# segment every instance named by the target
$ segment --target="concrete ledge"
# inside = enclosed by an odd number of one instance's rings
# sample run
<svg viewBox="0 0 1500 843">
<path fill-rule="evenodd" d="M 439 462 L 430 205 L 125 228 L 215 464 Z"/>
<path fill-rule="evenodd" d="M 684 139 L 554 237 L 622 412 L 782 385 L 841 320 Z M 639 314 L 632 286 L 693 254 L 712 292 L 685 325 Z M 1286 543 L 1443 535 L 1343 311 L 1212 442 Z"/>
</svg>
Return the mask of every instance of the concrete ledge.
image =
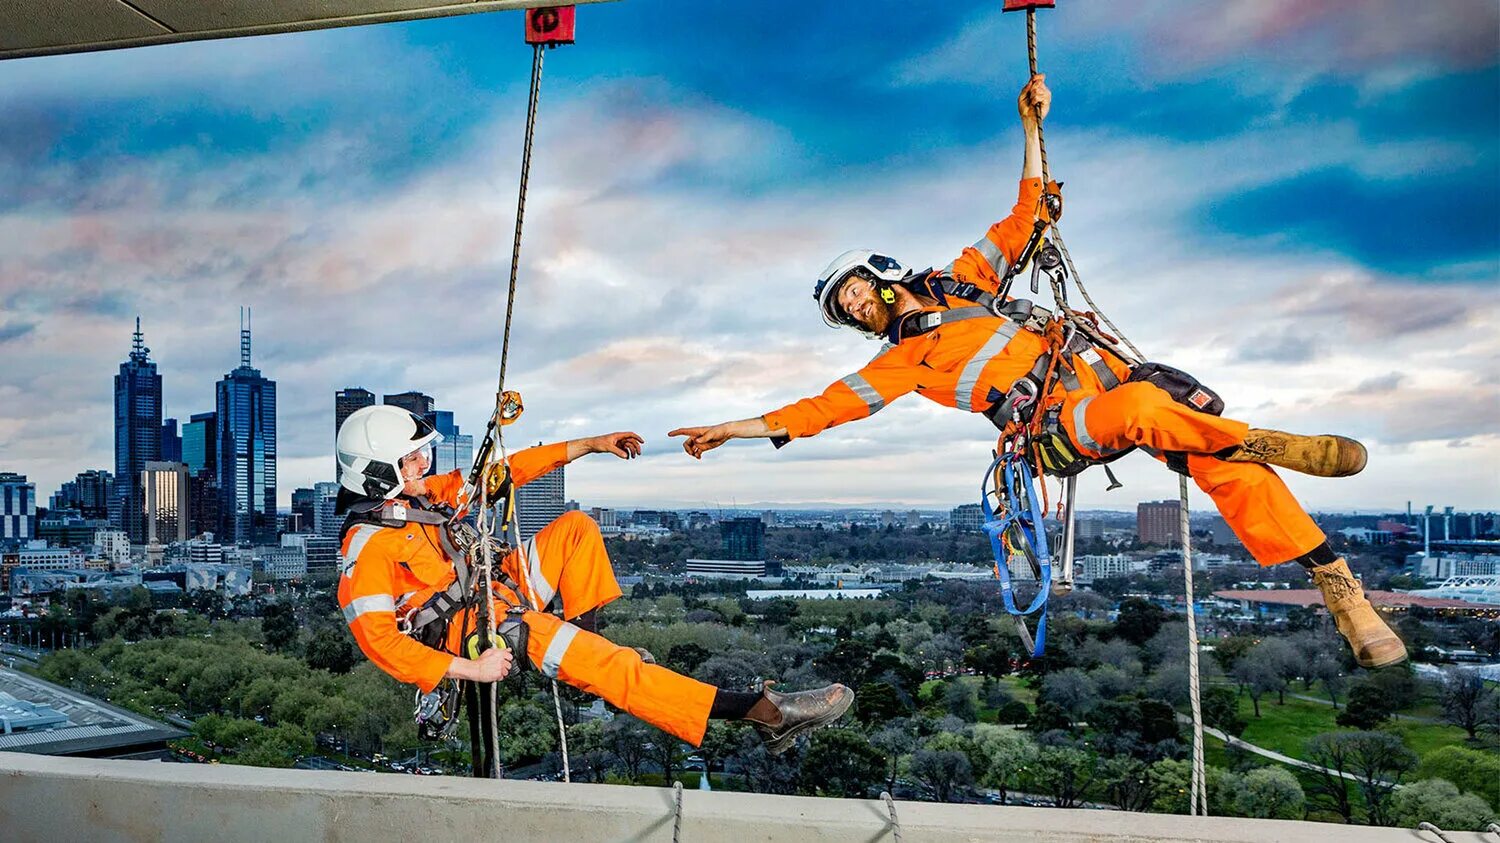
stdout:
<svg viewBox="0 0 1500 843">
<path fill-rule="evenodd" d="M 549 783 L 83 759 L 0 753 L 0 830 L 7 841 L 275 841 L 413 841 L 666 841 L 672 840 L 673 806 L 670 789 Z M 1054 809 L 899 802 L 897 808 L 904 843 L 927 841 L 1003 841 L 1017 843 L 1061 841 L 1218 841 L 1238 843 L 1377 843 L 1436 839 L 1410 831 L 1325 824 Z M 895 839 L 883 802 L 690 791 L 685 791 L 680 840 L 692 843 L 792 840 L 801 843 L 871 843 Z M 1449 834 L 1454 841 L 1480 841 L 1481 834 Z"/>
</svg>

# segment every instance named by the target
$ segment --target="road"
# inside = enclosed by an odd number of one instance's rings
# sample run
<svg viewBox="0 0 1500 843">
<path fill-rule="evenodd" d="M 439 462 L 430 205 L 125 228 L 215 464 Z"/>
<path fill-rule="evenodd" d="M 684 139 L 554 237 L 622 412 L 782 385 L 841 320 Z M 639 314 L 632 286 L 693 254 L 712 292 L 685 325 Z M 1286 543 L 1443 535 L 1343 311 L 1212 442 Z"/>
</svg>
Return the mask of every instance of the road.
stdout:
<svg viewBox="0 0 1500 843">
<path fill-rule="evenodd" d="M 1290 757 L 1226 734 L 1220 730 L 1204 725 L 1204 732 L 1222 741 L 1226 744 L 1281 763 L 1315 772 L 1338 776 L 1357 783 L 1363 781 L 1360 777 L 1347 773 L 1341 773 L 1303 760 Z M 1176 716 L 1179 722 L 1191 724 L 1191 718 L 1180 713 Z M 1383 786 L 1392 787 L 1400 787 L 1400 785 L 1384 782 L 1377 782 Z"/>
</svg>

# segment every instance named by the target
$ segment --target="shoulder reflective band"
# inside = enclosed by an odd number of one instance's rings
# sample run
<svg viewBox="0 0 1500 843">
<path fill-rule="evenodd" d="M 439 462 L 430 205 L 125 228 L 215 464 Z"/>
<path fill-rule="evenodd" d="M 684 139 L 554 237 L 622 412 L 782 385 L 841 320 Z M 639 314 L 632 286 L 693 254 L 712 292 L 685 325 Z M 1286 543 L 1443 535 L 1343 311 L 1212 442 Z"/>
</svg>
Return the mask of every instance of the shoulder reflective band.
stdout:
<svg viewBox="0 0 1500 843">
<path fill-rule="evenodd" d="M 842 383 L 849 387 L 866 405 L 868 413 L 872 415 L 884 407 L 885 401 L 864 376 L 856 372 L 841 379 Z"/>
<path fill-rule="evenodd" d="M 525 17 L 526 25 L 525 41 L 529 44 L 554 45 L 575 43 L 575 6 L 559 6 L 557 7 L 535 8 L 527 10 Z"/>
<path fill-rule="evenodd" d="M 360 554 L 369 540 L 382 528 L 368 524 L 355 527 L 349 540 L 348 550 L 343 556 L 343 562 L 341 571 L 345 576 L 352 570 Z"/>
</svg>

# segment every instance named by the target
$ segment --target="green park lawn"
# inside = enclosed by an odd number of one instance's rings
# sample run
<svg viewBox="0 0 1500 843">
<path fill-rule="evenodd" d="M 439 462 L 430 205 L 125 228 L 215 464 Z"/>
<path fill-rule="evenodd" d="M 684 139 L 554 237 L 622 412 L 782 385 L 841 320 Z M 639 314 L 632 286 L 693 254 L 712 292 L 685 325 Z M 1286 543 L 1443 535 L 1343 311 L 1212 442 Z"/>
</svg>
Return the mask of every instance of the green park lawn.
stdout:
<svg viewBox="0 0 1500 843">
<path fill-rule="evenodd" d="M 1240 699 L 1240 710 L 1248 725 L 1240 737 L 1247 742 L 1296 758 L 1303 758 L 1306 741 L 1321 733 L 1347 729 L 1334 722 L 1338 712 L 1332 706 L 1288 696 L 1284 705 L 1277 703 L 1275 695 L 1269 694 L 1260 701 L 1261 718 L 1254 717 L 1252 703 L 1247 694 Z M 1470 746 L 1463 730 L 1453 726 L 1397 719 L 1387 722 L 1380 729 L 1400 735 L 1406 743 L 1419 757 L 1447 745 Z"/>
</svg>

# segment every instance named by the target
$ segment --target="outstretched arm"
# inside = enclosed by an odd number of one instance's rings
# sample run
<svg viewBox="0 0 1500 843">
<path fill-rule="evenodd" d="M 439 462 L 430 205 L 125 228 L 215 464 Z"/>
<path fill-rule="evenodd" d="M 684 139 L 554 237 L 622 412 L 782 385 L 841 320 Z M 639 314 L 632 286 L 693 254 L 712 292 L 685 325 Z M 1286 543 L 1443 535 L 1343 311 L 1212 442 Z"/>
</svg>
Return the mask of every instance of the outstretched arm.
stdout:
<svg viewBox="0 0 1500 843">
<path fill-rule="evenodd" d="M 1018 109 L 1025 138 L 1023 158 L 1023 168 L 1021 176 L 1023 180 L 1042 178 L 1040 138 L 1040 126 L 1050 109 L 1051 94 L 1045 83 L 1045 74 L 1037 74 L 1031 78 L 1023 88 L 1018 98 Z"/>
<path fill-rule="evenodd" d="M 787 436 L 785 428 L 772 428 L 766 421 L 764 416 L 721 423 L 716 425 L 678 428 L 669 432 L 669 436 L 687 436 L 683 444 L 684 450 L 693 457 L 700 459 L 704 453 L 717 447 L 732 439 L 741 438 L 778 438 Z"/>
</svg>

